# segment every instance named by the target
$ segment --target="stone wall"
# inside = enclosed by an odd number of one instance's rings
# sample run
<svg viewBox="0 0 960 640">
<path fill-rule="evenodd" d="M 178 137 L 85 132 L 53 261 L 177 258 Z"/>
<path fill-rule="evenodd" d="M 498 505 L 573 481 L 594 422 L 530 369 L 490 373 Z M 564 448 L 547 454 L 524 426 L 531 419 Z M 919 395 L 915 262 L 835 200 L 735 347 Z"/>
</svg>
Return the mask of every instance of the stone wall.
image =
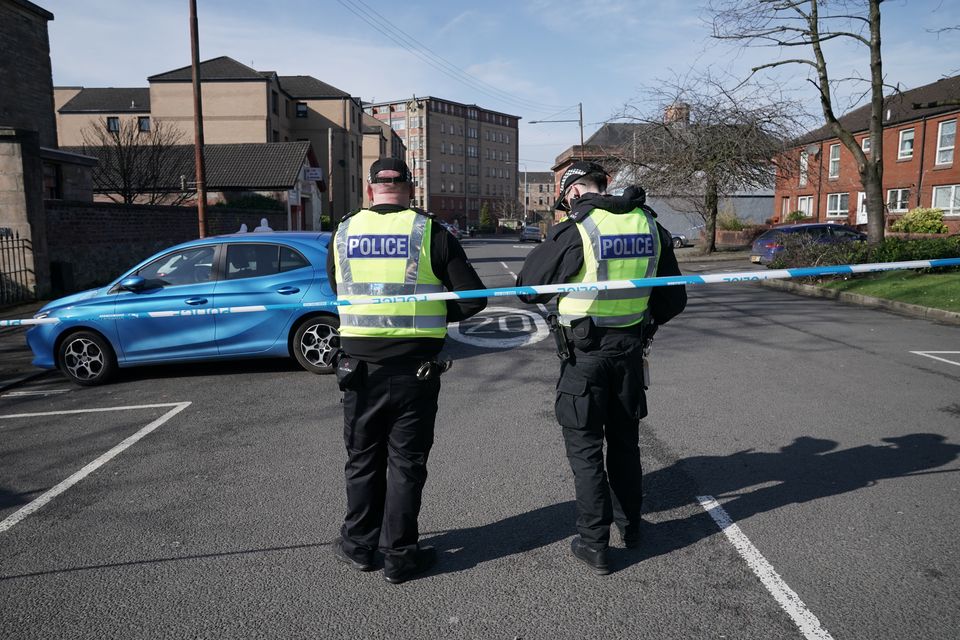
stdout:
<svg viewBox="0 0 960 640">
<path fill-rule="evenodd" d="M 36 132 L 0 127 L 0 229 L 4 234 L 15 235 L 30 242 L 31 250 L 27 257 L 27 267 L 30 273 L 26 283 L 31 291 L 41 296 L 46 295 L 48 279 L 46 252 L 46 230 L 43 212 L 43 179 L 38 136 Z M 10 265 L 0 265 L 0 273 L 10 269 Z"/>
<path fill-rule="evenodd" d="M 0 0 L 0 62 L 0 125 L 39 132 L 39 145 L 45 147 L 57 147 L 57 140 L 47 22 L 54 16 L 32 3 L 13 0 Z"/>
<path fill-rule="evenodd" d="M 109 203 L 83 203 L 49 200 L 45 202 L 52 289 L 58 294 L 104 285 L 138 262 L 163 249 L 198 237 L 197 214 L 195 208 L 164 206 L 127 206 Z M 207 210 L 208 235 L 217 235 L 237 232 L 243 223 L 251 230 L 259 225 L 261 218 L 267 218 L 269 226 L 275 230 L 286 230 L 286 212 L 240 210 L 209 206 Z"/>
</svg>

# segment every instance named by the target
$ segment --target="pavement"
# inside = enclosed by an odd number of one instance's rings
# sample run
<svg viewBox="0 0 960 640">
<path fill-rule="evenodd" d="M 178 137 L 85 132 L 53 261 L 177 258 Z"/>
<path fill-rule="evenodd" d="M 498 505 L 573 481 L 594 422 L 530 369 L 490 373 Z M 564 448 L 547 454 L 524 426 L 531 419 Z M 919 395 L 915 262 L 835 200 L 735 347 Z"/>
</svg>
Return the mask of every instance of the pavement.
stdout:
<svg viewBox="0 0 960 640">
<path fill-rule="evenodd" d="M 35 368 L 31 365 L 32 355 L 26 344 L 25 336 L 27 327 L 5 327 L 0 329 L 0 392 L 46 374 L 46 371 Z M 31 318 L 37 310 L 44 305 L 47 301 L 38 301 L 30 303 L 0 309 L 0 320 Z"/>
</svg>

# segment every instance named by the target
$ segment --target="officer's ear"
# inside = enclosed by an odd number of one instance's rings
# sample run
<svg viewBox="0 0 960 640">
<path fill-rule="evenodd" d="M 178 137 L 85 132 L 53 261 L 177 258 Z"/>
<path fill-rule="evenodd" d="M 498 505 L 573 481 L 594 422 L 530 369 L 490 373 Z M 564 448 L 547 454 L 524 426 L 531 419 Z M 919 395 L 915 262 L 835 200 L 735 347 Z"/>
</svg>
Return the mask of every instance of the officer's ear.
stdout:
<svg viewBox="0 0 960 640">
<path fill-rule="evenodd" d="M 373 200 L 373 192 L 372 185 L 369 181 L 367 184 L 367 189 L 366 189 L 368 201 L 372 202 Z"/>
</svg>

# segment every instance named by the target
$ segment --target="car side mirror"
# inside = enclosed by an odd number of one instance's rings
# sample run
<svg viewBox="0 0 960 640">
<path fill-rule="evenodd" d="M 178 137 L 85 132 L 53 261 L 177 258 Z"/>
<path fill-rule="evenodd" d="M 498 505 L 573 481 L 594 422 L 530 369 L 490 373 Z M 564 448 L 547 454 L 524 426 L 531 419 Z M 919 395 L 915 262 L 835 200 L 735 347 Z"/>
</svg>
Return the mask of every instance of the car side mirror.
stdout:
<svg viewBox="0 0 960 640">
<path fill-rule="evenodd" d="M 142 290 L 146 287 L 147 283 L 146 279 L 138 275 L 134 275 L 123 279 L 119 284 L 119 287 L 124 290 L 135 292 Z"/>
</svg>

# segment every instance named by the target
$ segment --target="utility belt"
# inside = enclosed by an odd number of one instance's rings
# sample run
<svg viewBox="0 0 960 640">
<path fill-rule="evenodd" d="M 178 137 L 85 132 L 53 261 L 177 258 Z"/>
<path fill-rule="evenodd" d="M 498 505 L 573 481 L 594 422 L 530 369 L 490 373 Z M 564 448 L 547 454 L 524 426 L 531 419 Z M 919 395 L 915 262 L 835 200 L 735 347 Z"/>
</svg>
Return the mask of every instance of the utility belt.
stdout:
<svg viewBox="0 0 960 640">
<path fill-rule="evenodd" d="M 452 368 L 452 360 L 448 359 L 417 362 L 385 363 L 373 363 L 350 356 L 340 350 L 335 357 L 335 362 L 338 385 L 342 391 L 363 384 L 368 375 L 406 375 L 415 376 L 418 380 L 427 381 L 436 379 Z"/>
<path fill-rule="evenodd" d="M 642 323 L 628 327 L 598 327 L 589 316 L 574 322 L 572 326 L 568 327 L 559 322 L 559 317 L 555 314 L 551 314 L 546 318 L 548 327 L 554 338 L 558 356 L 563 362 L 574 358 L 574 348 L 584 353 L 597 349 L 600 345 L 603 338 L 608 335 L 633 335 L 641 338 L 644 389 L 648 388 L 650 383 L 649 366 L 649 355 L 657 325 L 653 323 Z"/>
</svg>

